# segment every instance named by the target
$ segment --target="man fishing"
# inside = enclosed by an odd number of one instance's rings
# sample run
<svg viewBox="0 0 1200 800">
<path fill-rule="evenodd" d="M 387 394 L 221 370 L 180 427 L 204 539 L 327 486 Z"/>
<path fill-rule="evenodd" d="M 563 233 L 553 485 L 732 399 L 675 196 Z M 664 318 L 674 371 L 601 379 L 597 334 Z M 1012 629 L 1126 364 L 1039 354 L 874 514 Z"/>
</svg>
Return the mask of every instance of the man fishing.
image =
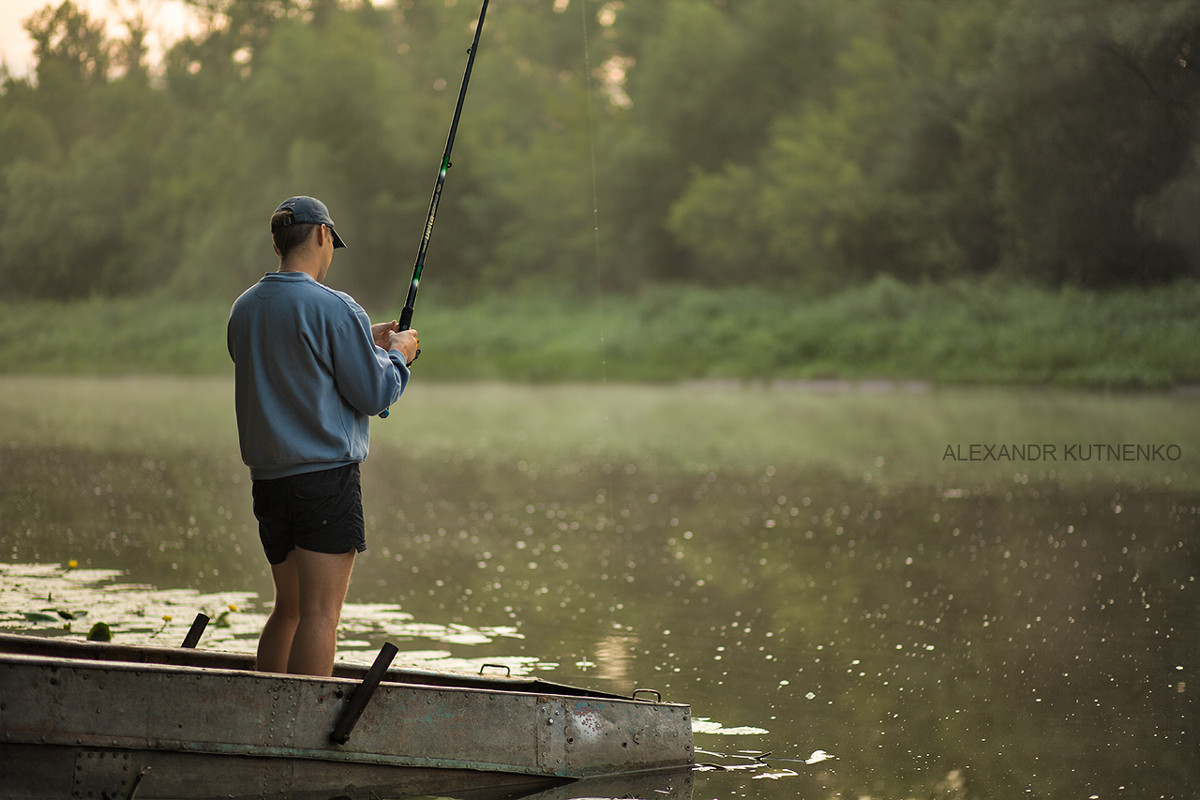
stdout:
<svg viewBox="0 0 1200 800">
<path fill-rule="evenodd" d="M 370 417 L 387 409 L 404 392 L 418 345 L 416 330 L 401 330 L 397 321 L 372 325 L 365 311 L 348 295 L 323 285 L 335 250 L 345 246 L 324 203 L 312 197 L 300 196 L 285 200 L 271 216 L 271 232 L 280 266 L 242 294 L 232 306 L 227 331 L 228 350 L 235 365 L 235 402 L 241 454 L 251 473 L 254 511 L 275 587 L 274 607 L 259 640 L 256 665 L 260 671 L 331 676 L 336 650 L 336 633 L 356 554 L 366 549 L 359 466 L 368 454 Z"/>
</svg>

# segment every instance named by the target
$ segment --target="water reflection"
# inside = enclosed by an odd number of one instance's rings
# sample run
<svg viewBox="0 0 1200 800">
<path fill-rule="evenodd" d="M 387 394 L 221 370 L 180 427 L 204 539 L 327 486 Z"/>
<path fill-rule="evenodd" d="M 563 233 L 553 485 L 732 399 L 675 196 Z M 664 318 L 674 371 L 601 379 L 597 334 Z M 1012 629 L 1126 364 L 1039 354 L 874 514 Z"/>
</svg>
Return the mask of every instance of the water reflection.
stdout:
<svg viewBox="0 0 1200 800">
<path fill-rule="evenodd" d="M 1122 796 L 1186 797 L 1200 781 L 1196 700 L 1200 646 L 1200 496 L 1193 476 L 1200 434 L 1195 403 L 1154 399 L 968 393 L 922 397 L 807 396 L 743 391 L 708 397 L 682 390 L 633 392 L 605 407 L 610 425 L 590 427 L 582 409 L 606 397 L 547 389 L 535 405 L 546 421 L 524 416 L 522 393 L 457 397 L 448 389 L 421 411 L 430 430 L 380 433 L 363 476 L 371 549 L 356 567 L 343 637 L 343 656 L 367 664 L 386 638 L 401 644 L 400 662 L 475 670 L 489 663 L 626 694 L 648 686 L 694 708 L 697 746 L 709 766 L 696 774 L 697 794 L 706 798 L 883 797 L 973 798 Z M 195 610 L 238 606 L 227 627 L 206 634 L 206 645 L 250 649 L 270 594 L 233 445 L 157 447 L 154 459 L 117 447 L 41 446 L 12 436 L 0 454 L 6 479 L 0 507 L 1 627 L 33 626 L 19 611 L 62 608 L 118 618 L 118 635 L 152 637 L 170 613 L 167 634 L 181 636 Z M 1029 441 L 1086 441 L 1123 436 L 1180 441 L 1186 461 L 1175 465 L 949 464 L 940 460 L 946 444 L 974 436 Z M 9 591 L 49 571 L 66 585 Z M 98 574 L 62 568 L 71 558 Z M 463 408 L 487 407 L 464 424 Z"/>
<path fill-rule="evenodd" d="M 633 664 L 635 658 L 634 649 L 638 643 L 637 636 L 627 636 L 609 635 L 602 638 L 595 646 L 595 677 L 609 684 L 622 693 L 631 694 L 635 688 Z M 581 662 L 576 666 L 582 666 L 588 662 Z"/>
<path fill-rule="evenodd" d="M 589 798 L 644 798 L 648 800 L 690 800 L 693 796 L 693 775 L 687 771 L 655 774 L 623 776 L 581 780 L 526 796 L 528 800 L 585 800 Z"/>
</svg>

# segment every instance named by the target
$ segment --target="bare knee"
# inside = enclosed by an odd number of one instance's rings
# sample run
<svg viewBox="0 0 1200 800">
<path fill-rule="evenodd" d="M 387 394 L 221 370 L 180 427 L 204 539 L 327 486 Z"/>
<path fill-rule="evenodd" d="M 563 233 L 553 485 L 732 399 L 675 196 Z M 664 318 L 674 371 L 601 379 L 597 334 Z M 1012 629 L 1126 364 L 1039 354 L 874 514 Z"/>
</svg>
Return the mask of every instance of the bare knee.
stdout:
<svg viewBox="0 0 1200 800">
<path fill-rule="evenodd" d="M 269 621 L 274 624 L 294 628 L 299 622 L 302 616 L 298 607 L 293 604 L 284 604 L 276 603 L 273 607 L 269 615 Z"/>
<path fill-rule="evenodd" d="M 297 625 L 318 630 L 336 630 L 340 622 L 340 609 L 323 609 L 304 610 L 297 616 Z"/>
</svg>

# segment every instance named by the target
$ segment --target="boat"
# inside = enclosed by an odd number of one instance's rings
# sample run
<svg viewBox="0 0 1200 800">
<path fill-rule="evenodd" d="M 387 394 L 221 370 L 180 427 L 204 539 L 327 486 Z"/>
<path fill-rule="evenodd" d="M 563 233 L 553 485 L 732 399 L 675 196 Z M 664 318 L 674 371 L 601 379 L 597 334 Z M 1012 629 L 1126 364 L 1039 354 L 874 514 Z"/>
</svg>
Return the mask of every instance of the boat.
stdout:
<svg viewBox="0 0 1200 800">
<path fill-rule="evenodd" d="M 92 797 L 149 800 L 208 798 L 380 799 L 416 795 L 475 799 L 519 797 L 541 792 L 555 800 L 594 795 L 596 785 L 622 786 L 632 780 L 660 780 L 654 794 L 689 799 L 694 755 L 690 707 L 663 701 L 658 691 L 638 689 L 629 697 L 508 674 L 491 665 L 476 675 L 390 667 L 396 648 L 387 643 L 370 668 L 340 663 L 331 678 L 255 672 L 252 655 L 185 647 L 154 647 L 0 633 L 0 793 L 6 798 Z"/>
</svg>

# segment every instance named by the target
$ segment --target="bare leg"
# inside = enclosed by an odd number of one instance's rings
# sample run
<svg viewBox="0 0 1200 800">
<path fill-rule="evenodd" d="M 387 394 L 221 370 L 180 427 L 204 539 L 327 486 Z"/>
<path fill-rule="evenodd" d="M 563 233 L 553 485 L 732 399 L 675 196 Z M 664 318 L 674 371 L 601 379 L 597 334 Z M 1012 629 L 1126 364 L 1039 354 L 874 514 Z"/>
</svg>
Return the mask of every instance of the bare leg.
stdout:
<svg viewBox="0 0 1200 800">
<path fill-rule="evenodd" d="M 294 630 L 287 665 L 288 673 L 324 676 L 331 676 L 336 652 L 337 629 L 343 604 L 347 593 L 356 552 L 352 550 L 343 554 L 324 554 L 296 548 L 288 557 L 297 567 L 299 588 L 298 597 L 299 618 Z"/>
<path fill-rule="evenodd" d="M 299 607 L 299 571 L 294 549 L 281 564 L 272 565 L 272 575 L 275 587 L 275 596 L 273 608 L 261 634 L 257 651 L 256 670 L 283 673 L 287 671 L 288 662 L 295 632 L 300 618 Z"/>
</svg>

